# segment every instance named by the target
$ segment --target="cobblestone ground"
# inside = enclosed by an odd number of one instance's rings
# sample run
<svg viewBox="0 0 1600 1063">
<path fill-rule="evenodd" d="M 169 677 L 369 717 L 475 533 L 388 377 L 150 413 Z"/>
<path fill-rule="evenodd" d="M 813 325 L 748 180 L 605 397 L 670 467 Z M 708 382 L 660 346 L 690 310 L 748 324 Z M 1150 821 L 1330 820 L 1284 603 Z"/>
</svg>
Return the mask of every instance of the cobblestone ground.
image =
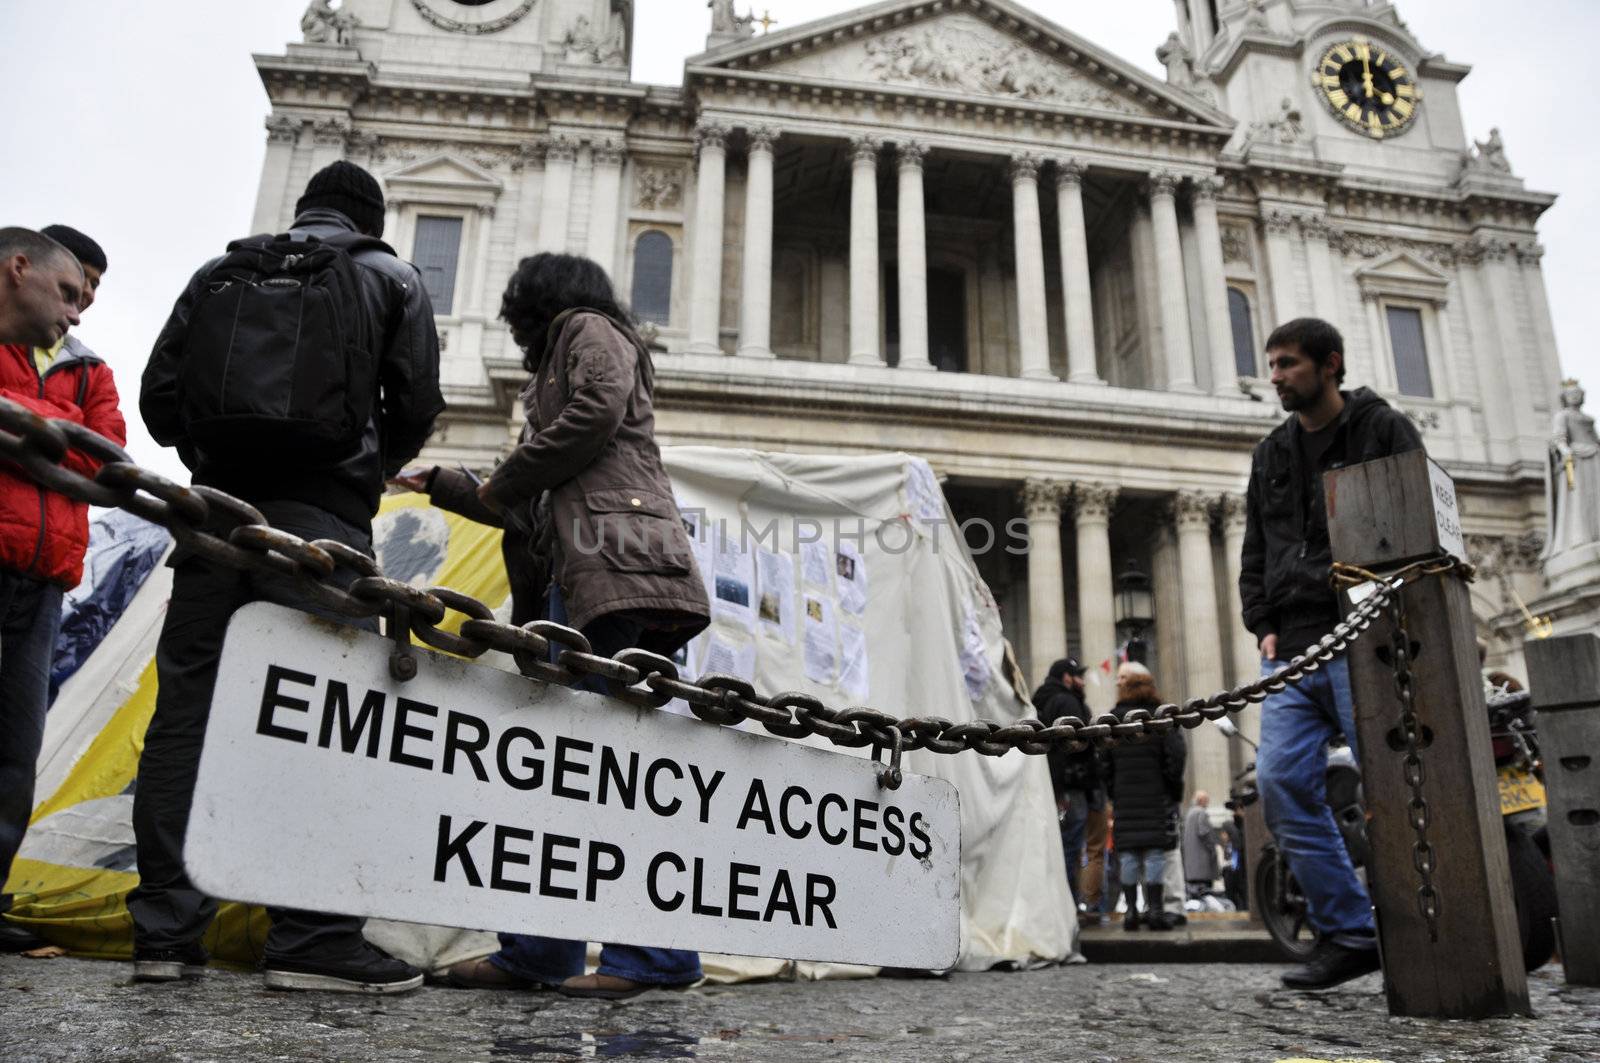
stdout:
<svg viewBox="0 0 1600 1063">
<path fill-rule="evenodd" d="M 249 973 L 215 970 L 197 984 L 133 985 L 127 964 L 0 957 L 0 1059 L 7 1061 L 283 1061 L 542 1060 L 597 1058 L 736 1060 L 868 1060 L 885 1063 L 973 1060 L 1200 1061 L 1584 1061 L 1600 1060 L 1600 990 L 1566 988 L 1556 967 L 1531 977 L 1536 1018 L 1466 1023 L 1389 1018 L 1376 975 L 1323 994 L 1294 994 L 1277 988 L 1278 967 L 1236 965 L 1078 966 L 1023 973 L 966 974 L 943 979 L 773 983 L 650 994 L 622 1004 L 571 1001 L 547 994 L 468 992 L 433 987 L 393 999 L 269 992 Z"/>
</svg>

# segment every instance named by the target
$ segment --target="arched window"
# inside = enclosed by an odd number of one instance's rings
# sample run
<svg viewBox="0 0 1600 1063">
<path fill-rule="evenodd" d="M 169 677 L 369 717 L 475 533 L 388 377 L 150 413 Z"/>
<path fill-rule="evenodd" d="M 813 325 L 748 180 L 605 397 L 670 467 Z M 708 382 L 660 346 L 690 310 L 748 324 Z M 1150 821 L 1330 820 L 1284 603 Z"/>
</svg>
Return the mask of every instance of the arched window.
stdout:
<svg viewBox="0 0 1600 1063">
<path fill-rule="evenodd" d="M 658 230 L 648 230 L 639 236 L 635 245 L 631 302 L 631 310 L 639 320 L 668 325 L 670 318 L 674 248 L 670 236 Z"/>
<path fill-rule="evenodd" d="M 1253 377 L 1258 375 L 1257 357 L 1251 317 L 1250 301 L 1245 292 L 1237 288 L 1228 287 L 1228 298 L 1236 371 L 1240 377 Z"/>
</svg>

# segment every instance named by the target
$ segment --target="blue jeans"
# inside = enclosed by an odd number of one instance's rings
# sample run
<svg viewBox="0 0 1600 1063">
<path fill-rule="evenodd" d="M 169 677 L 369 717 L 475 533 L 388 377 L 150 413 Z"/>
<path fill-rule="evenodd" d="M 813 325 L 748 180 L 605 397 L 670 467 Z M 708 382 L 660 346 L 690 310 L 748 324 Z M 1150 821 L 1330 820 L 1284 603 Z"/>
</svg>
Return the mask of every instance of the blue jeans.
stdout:
<svg viewBox="0 0 1600 1063">
<path fill-rule="evenodd" d="M 1372 947 L 1374 924 L 1368 894 L 1356 874 L 1324 795 L 1328 741 L 1341 732 L 1358 755 L 1347 659 L 1339 657 L 1263 702 L 1256 782 L 1262 798 L 1266 821 L 1307 899 L 1310 922 L 1320 933 L 1350 947 Z M 1272 671 L 1283 662 L 1263 661 L 1263 672 Z"/>
<path fill-rule="evenodd" d="M 1088 811 L 1088 794 L 1082 790 L 1066 790 L 1063 795 L 1067 802 L 1067 809 L 1060 819 L 1060 830 L 1069 887 L 1075 906 L 1078 900 L 1078 875 L 1082 866 Z"/>
<path fill-rule="evenodd" d="M 518 978 L 554 986 L 570 977 L 584 974 L 586 942 L 523 934 L 500 933 L 500 951 L 489 957 L 490 962 Z M 703 978 L 699 955 L 696 951 L 603 944 L 598 973 L 650 985 L 684 985 Z M 621 649 L 636 645 L 642 627 L 636 622 L 613 616 L 602 616 L 582 630 L 596 654 L 611 656 Z M 546 618 L 559 624 L 566 624 L 568 617 L 557 581 L 550 579 Z M 579 688 L 604 693 L 603 681 L 592 675 Z M 552 662 L 561 648 L 552 644 L 551 655 Z"/>
<path fill-rule="evenodd" d="M 50 668 L 60 620 L 62 593 L 60 585 L 0 570 L 0 891 L 9 875 L 12 862 L 21 844 L 32 812 L 38 754 L 41 749 L 47 711 Z"/>
<path fill-rule="evenodd" d="M 1146 886 L 1161 885 L 1166 865 L 1166 851 L 1154 848 L 1132 849 L 1119 852 L 1120 870 L 1120 880 L 1123 887 L 1134 886 L 1142 881 Z"/>
</svg>

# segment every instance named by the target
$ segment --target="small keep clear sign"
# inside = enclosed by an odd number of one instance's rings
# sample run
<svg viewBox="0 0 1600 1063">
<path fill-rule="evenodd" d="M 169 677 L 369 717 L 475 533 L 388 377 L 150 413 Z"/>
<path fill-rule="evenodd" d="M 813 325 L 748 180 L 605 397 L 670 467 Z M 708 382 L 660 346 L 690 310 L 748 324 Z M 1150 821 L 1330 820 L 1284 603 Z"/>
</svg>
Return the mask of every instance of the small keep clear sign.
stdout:
<svg viewBox="0 0 1600 1063">
<path fill-rule="evenodd" d="M 389 677 L 387 640 L 273 604 L 255 603 L 237 612 L 228 627 L 183 855 L 194 885 L 214 897 L 422 923 L 749 955 L 935 969 L 954 966 L 959 948 L 960 798 L 950 782 L 907 774 L 899 790 L 881 790 L 871 761 L 542 684 L 496 669 L 420 650 L 418 676 L 404 684 Z"/>
<path fill-rule="evenodd" d="M 1462 530 L 1456 490 L 1451 478 L 1439 464 L 1430 458 L 1428 464 L 1433 509 L 1440 548 L 1464 563 L 1468 560 Z"/>
</svg>

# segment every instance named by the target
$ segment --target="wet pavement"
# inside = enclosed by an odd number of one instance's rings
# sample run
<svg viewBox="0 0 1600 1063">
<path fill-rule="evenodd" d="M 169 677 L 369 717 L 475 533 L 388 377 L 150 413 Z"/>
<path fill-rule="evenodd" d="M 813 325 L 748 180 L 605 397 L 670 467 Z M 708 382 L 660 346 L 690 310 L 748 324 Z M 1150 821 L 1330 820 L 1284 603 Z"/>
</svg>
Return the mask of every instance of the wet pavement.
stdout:
<svg viewBox="0 0 1600 1063">
<path fill-rule="evenodd" d="M 469 992 L 432 987 L 398 998 L 272 993 L 247 972 L 214 970 L 197 983 L 134 986 L 128 964 L 66 959 L 36 960 L 4 955 L 0 960 L 0 1061 L 274 1061 L 551 1060 L 606 1058 L 645 1060 L 869 1060 L 875 1063 L 1011 1060 L 1153 1061 L 1493 1061 L 1589 1063 L 1600 1059 L 1600 990 L 1566 988 L 1555 966 L 1530 978 L 1536 1018 L 1466 1023 L 1389 1018 L 1376 975 L 1323 994 L 1294 994 L 1276 987 L 1280 967 L 1268 965 L 1084 965 L 1021 973 L 964 974 L 941 979 L 769 983 L 652 993 L 621 1004 L 573 1001 L 548 994 Z"/>
</svg>

